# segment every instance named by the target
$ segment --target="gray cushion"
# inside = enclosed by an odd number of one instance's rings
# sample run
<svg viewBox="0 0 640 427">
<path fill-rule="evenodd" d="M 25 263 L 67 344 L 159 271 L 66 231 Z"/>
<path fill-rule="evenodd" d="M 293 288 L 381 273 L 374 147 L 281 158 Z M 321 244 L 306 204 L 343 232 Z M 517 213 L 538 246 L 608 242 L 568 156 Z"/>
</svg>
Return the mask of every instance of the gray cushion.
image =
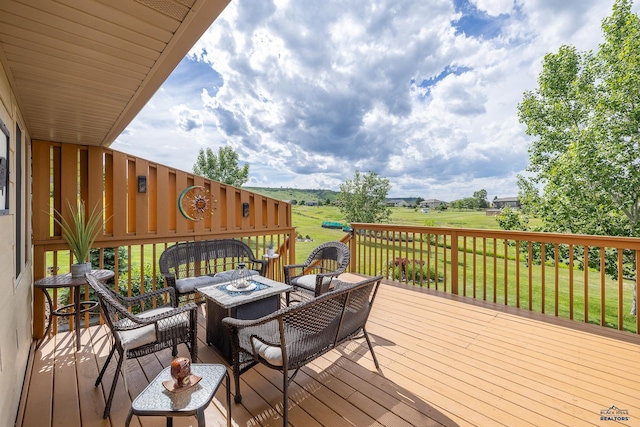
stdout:
<svg viewBox="0 0 640 427">
<path fill-rule="evenodd" d="M 252 338 L 253 346 L 258 355 L 270 364 L 274 366 L 283 366 L 283 360 L 281 348 L 278 346 L 272 346 L 264 343 L 256 338 Z"/>
<path fill-rule="evenodd" d="M 316 331 L 311 330 L 289 325 L 285 325 L 284 330 L 286 349 L 289 363 L 293 362 L 298 363 L 305 360 L 309 356 L 332 347 L 333 343 L 332 339 L 328 341 L 324 340 L 316 339 Z M 283 361 L 282 348 L 278 345 L 271 345 L 264 342 L 262 340 L 275 343 L 280 341 L 278 332 L 271 334 L 266 331 L 263 331 L 268 333 L 251 337 L 251 343 L 258 356 L 274 366 L 283 366 Z M 325 331 L 336 331 L 340 319 L 337 315 L 326 328 Z M 331 338 L 331 334 L 325 336 Z"/>
<path fill-rule="evenodd" d="M 305 275 L 292 279 L 291 282 L 292 285 L 306 289 L 312 292 L 315 292 L 316 284 L 316 279 L 317 275 L 313 274 L 311 275 Z M 331 281 L 331 277 L 323 277 L 323 284 L 327 284 Z"/>
<path fill-rule="evenodd" d="M 198 276 L 185 278 L 176 280 L 176 288 L 179 293 L 189 293 L 200 287 L 218 284 L 230 281 L 235 270 L 230 270 L 217 273 L 213 276 Z M 249 276 L 257 275 L 260 273 L 255 270 L 248 270 Z"/>
<path fill-rule="evenodd" d="M 196 288 L 210 285 L 218 283 L 221 283 L 221 281 L 215 279 L 215 277 L 209 276 L 198 276 L 194 277 L 189 277 L 181 279 L 176 280 L 176 288 L 179 293 L 186 293 L 193 292 Z"/>
<path fill-rule="evenodd" d="M 134 349 L 157 341 L 155 324 L 149 324 L 133 329 L 116 332 L 122 345 L 126 349 Z M 143 318 L 147 318 L 173 310 L 173 307 L 162 307 L 142 312 L 137 316 Z M 129 319 L 125 318 L 116 323 L 116 330 L 118 327 L 122 328 L 129 327 L 136 324 Z"/>
<path fill-rule="evenodd" d="M 230 281 L 234 272 L 234 270 L 231 270 L 227 271 L 223 271 L 215 274 L 214 276 L 217 280 L 221 281 L 216 283 L 218 283 L 227 282 L 225 281 Z"/>
</svg>

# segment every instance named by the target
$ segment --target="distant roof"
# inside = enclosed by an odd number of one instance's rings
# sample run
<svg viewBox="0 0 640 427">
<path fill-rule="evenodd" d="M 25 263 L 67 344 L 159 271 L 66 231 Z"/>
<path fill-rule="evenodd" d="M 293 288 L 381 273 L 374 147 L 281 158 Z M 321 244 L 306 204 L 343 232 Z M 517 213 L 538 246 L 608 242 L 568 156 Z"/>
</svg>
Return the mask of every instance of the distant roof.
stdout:
<svg viewBox="0 0 640 427">
<path fill-rule="evenodd" d="M 494 202 L 516 202 L 519 200 L 518 197 L 506 197 L 504 198 L 497 198 L 492 201 Z"/>
</svg>

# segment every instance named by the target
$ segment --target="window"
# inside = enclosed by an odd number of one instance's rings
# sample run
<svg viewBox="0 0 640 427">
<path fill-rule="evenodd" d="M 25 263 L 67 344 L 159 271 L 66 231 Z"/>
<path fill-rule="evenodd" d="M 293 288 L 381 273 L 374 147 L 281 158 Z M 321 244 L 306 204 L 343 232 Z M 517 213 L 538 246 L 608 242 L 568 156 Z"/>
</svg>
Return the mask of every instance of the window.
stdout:
<svg viewBox="0 0 640 427">
<path fill-rule="evenodd" d="M 15 216 L 16 232 L 15 277 L 18 278 L 22 271 L 25 261 L 25 248 L 23 242 L 25 234 L 25 221 L 23 205 L 24 201 L 23 192 L 23 161 L 24 155 L 23 150 L 22 131 L 16 122 L 16 147 L 15 154 L 16 158 L 15 177 L 15 189 L 16 203 Z"/>
<path fill-rule="evenodd" d="M 10 206 L 9 187 L 9 170 L 10 160 L 9 156 L 10 150 L 10 134 L 8 129 L 4 123 L 0 119 L 0 136 L 5 135 L 4 141 L 0 138 L 0 215 L 8 215 Z"/>
</svg>

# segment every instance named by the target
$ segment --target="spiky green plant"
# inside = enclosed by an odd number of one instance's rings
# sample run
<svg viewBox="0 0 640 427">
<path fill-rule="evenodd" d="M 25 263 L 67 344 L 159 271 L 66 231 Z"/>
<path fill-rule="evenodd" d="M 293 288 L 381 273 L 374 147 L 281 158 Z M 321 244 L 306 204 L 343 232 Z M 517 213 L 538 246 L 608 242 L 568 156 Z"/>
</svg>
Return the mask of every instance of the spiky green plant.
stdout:
<svg viewBox="0 0 640 427">
<path fill-rule="evenodd" d="M 73 254 L 76 263 L 83 263 L 87 261 L 90 250 L 102 227 L 102 210 L 98 208 L 98 204 L 94 207 L 89 216 L 86 215 L 85 205 L 84 201 L 80 200 L 76 210 L 68 200 L 69 209 L 71 214 L 71 221 L 67 221 L 56 209 L 51 215 L 53 219 L 62 229 L 62 236 L 69 246 Z"/>
</svg>

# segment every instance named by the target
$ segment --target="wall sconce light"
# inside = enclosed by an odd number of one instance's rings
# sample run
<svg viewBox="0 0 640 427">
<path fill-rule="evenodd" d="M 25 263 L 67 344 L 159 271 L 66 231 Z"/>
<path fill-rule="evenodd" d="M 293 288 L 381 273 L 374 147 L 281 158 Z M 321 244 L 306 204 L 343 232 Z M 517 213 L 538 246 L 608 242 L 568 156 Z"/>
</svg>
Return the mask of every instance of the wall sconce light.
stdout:
<svg viewBox="0 0 640 427">
<path fill-rule="evenodd" d="M 244 202 L 243 204 L 242 202 L 242 213 L 243 217 L 248 217 L 250 213 L 250 209 L 249 204 L 248 202 Z"/>
<path fill-rule="evenodd" d="M 147 177 L 145 176 L 138 176 L 137 179 L 138 179 L 137 184 L 137 189 L 139 193 L 146 193 L 147 191 Z"/>
</svg>

